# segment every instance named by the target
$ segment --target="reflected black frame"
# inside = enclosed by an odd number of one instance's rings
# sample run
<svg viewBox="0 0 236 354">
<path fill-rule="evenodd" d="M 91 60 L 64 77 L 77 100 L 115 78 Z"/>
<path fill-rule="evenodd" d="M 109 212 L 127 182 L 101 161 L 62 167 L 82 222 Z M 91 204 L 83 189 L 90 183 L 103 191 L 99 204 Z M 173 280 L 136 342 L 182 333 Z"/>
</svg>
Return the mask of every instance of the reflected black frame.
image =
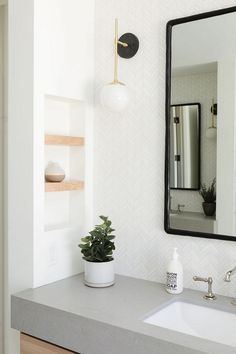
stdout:
<svg viewBox="0 0 236 354">
<path fill-rule="evenodd" d="M 171 190 L 175 190 L 192 191 L 198 191 L 200 190 L 201 180 L 201 145 L 200 147 L 201 141 L 201 104 L 197 102 L 195 103 L 188 103 L 176 104 L 172 104 L 171 107 L 190 106 L 197 106 L 198 108 L 198 121 L 199 125 L 198 150 L 198 184 L 197 188 L 188 188 L 174 187 L 170 187 Z M 171 162 L 170 159 L 169 162 Z M 170 143 L 170 138 L 169 141 Z M 170 122 L 169 123 L 170 125 Z"/>
<path fill-rule="evenodd" d="M 165 188 L 164 203 L 165 201 L 164 210 L 164 228 L 166 233 L 176 235 L 188 236 L 206 238 L 225 240 L 236 241 L 236 236 L 223 235 L 219 234 L 207 233 L 195 232 L 186 230 L 174 229 L 170 227 L 170 219 L 169 215 L 170 197 L 169 199 L 170 193 L 170 150 L 170 120 L 171 98 L 171 65 L 172 43 L 172 28 L 176 25 L 204 19 L 236 12 L 236 6 L 208 12 L 207 12 L 191 16 L 171 20 L 167 23 L 166 28 L 166 98 L 165 103 L 166 125 L 165 148 Z"/>
</svg>

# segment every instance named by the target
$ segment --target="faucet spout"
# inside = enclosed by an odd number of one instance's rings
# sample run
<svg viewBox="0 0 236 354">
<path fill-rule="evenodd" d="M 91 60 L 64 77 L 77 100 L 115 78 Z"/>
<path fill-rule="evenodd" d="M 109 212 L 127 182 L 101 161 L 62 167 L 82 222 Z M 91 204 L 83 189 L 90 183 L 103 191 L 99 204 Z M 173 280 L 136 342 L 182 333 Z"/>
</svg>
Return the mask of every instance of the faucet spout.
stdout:
<svg viewBox="0 0 236 354">
<path fill-rule="evenodd" d="M 195 281 L 199 281 L 208 283 L 208 291 L 203 297 L 204 299 L 209 300 L 216 300 L 216 297 L 212 290 L 213 279 L 211 277 L 205 278 L 200 277 L 198 276 L 194 276 L 193 279 Z"/>
<path fill-rule="evenodd" d="M 231 282 L 231 276 L 236 273 L 236 265 L 234 268 L 230 270 L 225 274 L 224 281 L 227 282 Z"/>
</svg>

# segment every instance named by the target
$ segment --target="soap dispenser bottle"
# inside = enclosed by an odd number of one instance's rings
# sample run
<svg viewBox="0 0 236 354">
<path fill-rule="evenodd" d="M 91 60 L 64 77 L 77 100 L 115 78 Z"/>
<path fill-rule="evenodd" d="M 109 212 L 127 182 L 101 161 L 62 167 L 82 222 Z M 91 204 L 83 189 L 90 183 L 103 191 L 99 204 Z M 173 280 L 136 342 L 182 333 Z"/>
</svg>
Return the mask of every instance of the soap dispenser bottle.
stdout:
<svg viewBox="0 0 236 354">
<path fill-rule="evenodd" d="M 167 267 L 166 282 L 166 291 L 171 294 L 178 294 L 182 293 L 183 289 L 183 268 L 181 263 L 179 260 L 179 256 L 177 252 L 177 248 L 174 248 L 172 258 Z"/>
</svg>

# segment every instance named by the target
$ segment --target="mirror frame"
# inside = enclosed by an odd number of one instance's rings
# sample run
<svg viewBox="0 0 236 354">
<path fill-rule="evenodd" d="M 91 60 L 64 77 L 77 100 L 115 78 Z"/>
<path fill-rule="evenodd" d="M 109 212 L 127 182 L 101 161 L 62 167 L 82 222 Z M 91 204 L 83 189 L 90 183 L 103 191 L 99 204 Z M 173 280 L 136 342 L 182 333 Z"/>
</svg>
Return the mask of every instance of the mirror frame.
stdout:
<svg viewBox="0 0 236 354">
<path fill-rule="evenodd" d="M 186 230 L 174 229 L 170 227 L 169 206 L 170 208 L 170 184 L 169 180 L 170 174 L 170 143 L 170 139 L 171 97 L 171 75 L 172 41 L 172 28 L 176 25 L 190 22 L 223 15 L 231 13 L 236 12 L 236 6 L 203 13 L 195 15 L 171 20 L 167 23 L 166 28 L 166 89 L 165 112 L 166 120 L 165 143 L 165 184 L 164 207 L 164 228 L 167 234 L 168 234 L 206 238 L 217 239 L 223 240 L 236 241 L 236 235 L 233 236 L 218 234 L 195 232 Z"/>
</svg>

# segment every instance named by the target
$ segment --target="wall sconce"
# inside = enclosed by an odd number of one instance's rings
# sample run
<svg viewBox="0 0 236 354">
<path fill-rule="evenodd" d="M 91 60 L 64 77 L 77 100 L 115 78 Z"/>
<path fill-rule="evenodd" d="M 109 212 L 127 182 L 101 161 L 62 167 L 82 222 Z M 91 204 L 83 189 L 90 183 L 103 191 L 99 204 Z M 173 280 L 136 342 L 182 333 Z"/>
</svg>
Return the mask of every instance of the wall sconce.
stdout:
<svg viewBox="0 0 236 354">
<path fill-rule="evenodd" d="M 130 33 L 126 33 L 118 39 L 118 19 L 115 19 L 115 28 L 114 51 L 114 78 L 112 82 L 104 85 L 101 91 L 100 99 L 102 106 L 114 112 L 120 112 L 124 110 L 127 106 L 129 102 L 129 91 L 126 85 L 118 80 L 118 55 L 124 58 L 128 59 L 133 57 L 137 53 L 139 46 L 139 40 L 134 34 Z"/>
<path fill-rule="evenodd" d="M 218 104 L 214 103 L 214 99 L 212 99 L 212 108 L 211 106 L 212 120 L 211 125 L 206 131 L 206 137 L 209 139 L 216 139 L 217 133 L 217 127 L 215 125 L 215 116 L 217 116 L 217 105 Z"/>
</svg>

